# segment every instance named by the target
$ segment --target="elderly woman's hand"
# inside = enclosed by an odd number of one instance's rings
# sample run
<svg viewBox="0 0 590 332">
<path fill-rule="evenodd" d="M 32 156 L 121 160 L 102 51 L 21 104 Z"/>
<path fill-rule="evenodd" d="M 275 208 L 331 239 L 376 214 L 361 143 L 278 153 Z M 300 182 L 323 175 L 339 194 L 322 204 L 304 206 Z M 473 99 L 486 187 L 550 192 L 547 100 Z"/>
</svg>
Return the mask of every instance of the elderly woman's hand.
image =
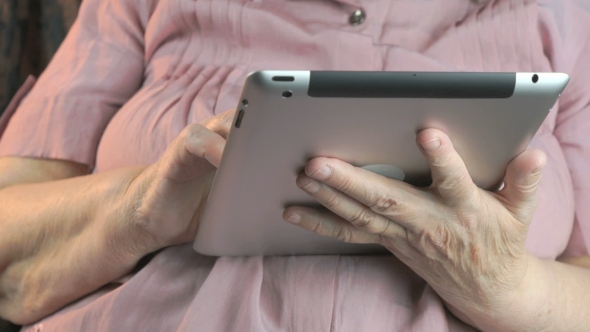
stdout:
<svg viewBox="0 0 590 332">
<path fill-rule="evenodd" d="M 84 176 L 87 166 L 51 160 L 22 160 L 18 158 L 2 158 L 0 165 L 4 187 L 0 187 L 0 316 L 18 324 L 30 324 L 74 301 L 129 273 L 146 254 L 167 246 L 192 241 L 195 237 L 200 217 L 216 168 L 220 161 L 235 112 L 230 111 L 211 118 L 199 124 L 190 124 L 177 137 L 157 161 L 147 166 L 131 166 Z"/>
<path fill-rule="evenodd" d="M 449 137 L 439 130 L 428 129 L 418 133 L 417 142 L 430 166 L 433 182 L 429 188 L 417 188 L 400 181 L 392 180 L 336 159 L 326 158 L 315 158 L 306 165 L 305 172 L 297 178 L 297 185 L 332 212 L 323 212 L 315 209 L 300 207 L 288 207 L 282 215 L 286 220 L 319 234 L 354 243 L 379 243 L 388 249 L 430 284 L 459 318 L 471 323 L 483 317 L 493 317 L 495 311 L 500 310 L 516 297 L 526 272 L 530 257 L 524 245 L 527 232 L 535 207 L 535 195 L 542 168 L 547 160 L 540 150 L 526 150 L 509 164 L 502 189 L 494 193 L 481 190 L 474 185 L 462 160 L 454 149 Z"/>
<path fill-rule="evenodd" d="M 121 205 L 129 217 L 129 222 L 133 223 L 141 236 L 137 241 L 138 250 L 144 252 L 152 251 L 166 246 L 190 242 L 195 238 L 200 218 L 216 169 L 219 165 L 235 112 L 232 110 L 210 118 L 199 124 L 188 125 L 170 145 L 162 157 L 154 164 L 145 169 L 130 185 L 125 199 Z"/>
</svg>

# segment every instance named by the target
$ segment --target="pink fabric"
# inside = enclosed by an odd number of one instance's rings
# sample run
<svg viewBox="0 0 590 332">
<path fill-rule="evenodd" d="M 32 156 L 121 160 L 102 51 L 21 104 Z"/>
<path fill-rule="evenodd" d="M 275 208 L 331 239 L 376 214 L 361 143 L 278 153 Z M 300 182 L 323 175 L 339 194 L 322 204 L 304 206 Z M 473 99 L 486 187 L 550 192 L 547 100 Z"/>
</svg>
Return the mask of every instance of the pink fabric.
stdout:
<svg viewBox="0 0 590 332">
<path fill-rule="evenodd" d="M 84 0 L 78 21 L 48 68 L 14 114 L 0 142 L 0 154 L 72 160 L 93 166 L 96 172 L 154 162 L 185 126 L 236 106 L 246 73 L 259 69 L 535 71 L 562 71 L 570 74 L 573 79 L 530 145 L 544 149 L 549 156 L 539 194 L 539 205 L 526 244 L 529 252 L 550 260 L 564 253 L 580 255 L 590 251 L 590 7 L 585 0 L 544 0 L 536 1 L 401 0 L 291 1 L 269 0 Z M 121 285 L 111 284 L 24 330 L 65 331 L 183 331 L 187 330 L 210 331 L 468 331 L 472 329 L 449 314 L 437 294 L 422 280 L 392 256 L 356 256 L 208 258 L 192 252 L 190 245 L 165 248 L 144 268 Z M 357 28 L 347 24 L 350 13 L 359 6 L 367 11 L 367 20 Z"/>
</svg>

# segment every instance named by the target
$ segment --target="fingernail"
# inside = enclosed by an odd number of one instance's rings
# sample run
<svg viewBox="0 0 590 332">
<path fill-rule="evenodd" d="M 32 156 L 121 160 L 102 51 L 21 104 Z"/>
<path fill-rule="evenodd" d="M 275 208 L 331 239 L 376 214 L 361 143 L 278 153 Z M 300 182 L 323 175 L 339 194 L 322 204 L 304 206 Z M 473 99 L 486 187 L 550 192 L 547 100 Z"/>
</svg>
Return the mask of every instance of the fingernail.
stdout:
<svg viewBox="0 0 590 332">
<path fill-rule="evenodd" d="M 317 181 L 313 180 L 309 180 L 309 183 L 306 184 L 300 187 L 305 191 L 311 193 L 315 193 L 319 191 L 320 187 L 320 185 Z"/>
<path fill-rule="evenodd" d="M 326 165 L 325 165 L 315 172 L 309 176 L 317 180 L 325 180 L 330 176 L 332 172 L 330 168 Z"/>
<path fill-rule="evenodd" d="M 429 151 L 434 151 L 438 149 L 440 147 L 441 143 L 440 139 L 438 138 L 433 138 L 433 139 L 423 142 L 420 143 L 424 150 Z"/>
<path fill-rule="evenodd" d="M 292 213 L 287 219 L 288 222 L 295 224 L 299 223 L 301 219 L 301 216 L 299 214 L 295 213 Z"/>
</svg>

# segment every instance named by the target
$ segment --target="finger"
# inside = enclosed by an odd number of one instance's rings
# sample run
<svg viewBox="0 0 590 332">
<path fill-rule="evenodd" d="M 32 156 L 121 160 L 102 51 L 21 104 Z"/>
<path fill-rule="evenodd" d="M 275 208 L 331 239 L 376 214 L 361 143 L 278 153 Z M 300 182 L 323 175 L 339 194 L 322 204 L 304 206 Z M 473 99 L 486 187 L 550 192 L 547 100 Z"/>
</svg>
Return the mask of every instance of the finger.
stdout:
<svg viewBox="0 0 590 332">
<path fill-rule="evenodd" d="M 535 209 L 536 201 L 536 192 L 541 179 L 541 172 L 547 160 L 545 155 L 541 150 L 535 149 L 530 149 L 523 152 L 509 163 L 504 180 L 504 186 L 499 193 L 505 200 L 506 207 L 522 221 L 527 223 L 530 219 Z"/>
<path fill-rule="evenodd" d="M 368 233 L 352 226 L 349 222 L 330 212 L 326 211 L 321 211 L 311 208 L 293 206 L 285 209 L 283 213 L 284 220 L 320 235 L 333 238 L 350 243 L 380 243 L 380 236 Z"/>
<path fill-rule="evenodd" d="M 231 129 L 235 115 L 235 110 L 229 110 L 207 119 L 200 124 L 221 136 L 226 140 Z"/>
<path fill-rule="evenodd" d="M 164 158 L 164 175 L 172 180 L 183 182 L 196 179 L 207 171 L 211 171 L 213 167 L 218 167 L 220 163 L 221 158 L 226 141 L 223 137 L 199 124 L 191 124 L 185 128 L 178 138 L 171 145 L 166 153 L 166 158 Z"/>
<path fill-rule="evenodd" d="M 407 237 L 407 233 L 406 229 L 386 217 L 371 210 L 367 206 L 339 191 L 335 189 L 301 174 L 297 178 L 296 182 L 298 186 L 309 194 L 313 198 L 328 209 L 348 222 L 357 228 L 366 232 L 391 238 Z"/>
<path fill-rule="evenodd" d="M 423 213 L 430 206 L 425 199 L 427 194 L 403 182 L 390 179 L 364 169 L 355 167 L 337 159 L 319 157 L 309 161 L 305 169 L 306 175 L 322 183 L 343 193 L 366 206 L 376 213 L 394 221 L 401 226 L 410 231 L 415 232 L 424 227 L 423 223 L 416 223 L 416 216 Z"/>
<path fill-rule="evenodd" d="M 440 130 L 434 129 L 427 129 L 418 133 L 416 140 L 421 151 L 429 165 L 433 182 L 432 186 L 438 193 L 443 198 L 451 203 L 460 203 L 468 201 L 474 197 L 474 193 L 477 189 L 471 178 L 463 161 L 454 148 L 450 139 L 445 133 Z"/>
<path fill-rule="evenodd" d="M 189 125 L 185 135 L 185 150 L 189 152 L 188 154 L 184 154 L 188 161 L 197 161 L 201 158 L 206 160 L 215 167 L 219 166 L 225 145 L 227 141 L 221 135 L 200 125 Z"/>
</svg>

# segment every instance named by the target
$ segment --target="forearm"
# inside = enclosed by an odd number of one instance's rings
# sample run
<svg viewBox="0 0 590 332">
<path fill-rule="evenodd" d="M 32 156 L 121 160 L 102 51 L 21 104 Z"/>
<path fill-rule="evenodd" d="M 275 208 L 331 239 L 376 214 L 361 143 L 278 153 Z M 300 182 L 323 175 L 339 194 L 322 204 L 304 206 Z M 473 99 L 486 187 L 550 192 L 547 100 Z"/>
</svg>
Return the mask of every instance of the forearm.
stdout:
<svg viewBox="0 0 590 332">
<path fill-rule="evenodd" d="M 157 162 L 147 167 L 138 167 L 62 180 L 41 183 L 11 186 L 0 190 L 0 316 L 21 324 L 31 323 L 47 315 L 129 272 L 144 255 L 164 247 L 194 241 L 200 218 L 215 172 L 215 168 L 219 165 L 225 144 L 225 139 L 233 122 L 234 110 L 220 114 L 203 123 L 188 125 L 171 144 Z M 3 179 L 19 173 L 13 169 L 23 164 L 15 160 L 3 164 L 14 166 L 3 173 L 0 159 L 0 189 Z M 68 172 L 59 172 L 59 176 L 68 176 Z M 42 162 L 37 168 L 46 169 Z"/>
<path fill-rule="evenodd" d="M 528 271 L 519 289 L 514 292 L 514 296 L 506 301 L 505 305 L 484 319 L 479 319 L 478 327 L 484 330 L 505 331 L 586 331 L 590 330 L 590 269 L 554 261 L 542 260 L 531 256 Z"/>
<path fill-rule="evenodd" d="M 112 172 L 36 184 L 16 185 L 0 191 L 0 314 L 17 323 L 30 323 L 60 308 L 78 298 L 127 273 L 144 253 L 140 247 L 135 245 L 138 234 L 133 232 L 133 226 L 128 221 L 128 209 L 123 208 L 125 192 L 129 184 L 142 169 L 138 168 L 129 168 Z"/>
</svg>

